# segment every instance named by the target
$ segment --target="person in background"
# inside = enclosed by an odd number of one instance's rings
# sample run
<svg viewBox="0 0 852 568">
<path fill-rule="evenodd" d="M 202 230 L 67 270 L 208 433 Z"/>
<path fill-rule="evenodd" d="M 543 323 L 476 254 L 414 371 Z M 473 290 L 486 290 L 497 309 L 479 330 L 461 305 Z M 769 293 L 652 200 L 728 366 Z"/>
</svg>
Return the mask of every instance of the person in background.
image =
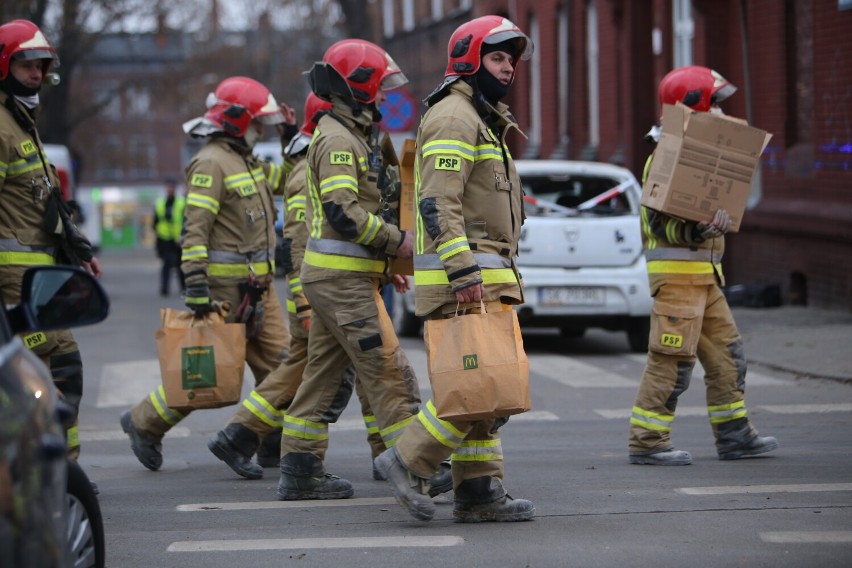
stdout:
<svg viewBox="0 0 852 568">
<path fill-rule="evenodd" d="M 705 371 L 707 409 L 719 459 L 730 460 L 750 457 L 776 450 L 779 446 L 775 437 L 760 437 L 750 420 L 743 400 L 747 367 L 742 340 L 721 287 L 725 285 L 721 264 L 730 222 L 729 214 L 721 208 L 704 222 L 692 222 L 643 207 L 641 211 L 642 237 L 653 304 L 647 360 L 631 414 L 629 429 L 629 463 L 640 465 L 690 465 L 693 458 L 688 451 L 675 449 L 670 437 L 679 396 L 687 390 L 696 361 L 700 361 Z M 719 104 L 735 92 L 736 88 L 717 72 L 702 66 L 687 66 L 670 71 L 661 81 L 658 91 L 660 107 L 681 103 L 698 112 L 721 113 Z M 656 126 L 645 137 L 654 144 L 659 140 L 660 131 Z M 654 156 L 653 152 L 645 166 L 643 185 Z"/>
<path fill-rule="evenodd" d="M 482 16 L 459 26 L 448 40 L 448 63 L 442 83 L 425 99 L 429 107 L 418 128 L 416 150 L 417 233 L 414 266 L 417 314 L 432 319 L 447 319 L 459 313 L 479 313 L 483 301 L 488 311 L 507 310 L 523 302 L 522 280 L 515 264 L 524 216 L 521 183 L 505 140 L 508 132 L 519 127 L 502 99 L 508 94 L 518 61 L 532 56 L 533 42 L 512 22 L 499 16 Z M 533 518 L 536 510 L 529 500 L 510 498 L 503 485 L 503 452 L 498 429 L 506 419 L 466 421 L 440 419 L 431 399 L 407 426 L 395 445 L 374 460 L 378 468 L 390 481 L 398 502 L 417 520 L 431 520 L 436 507 L 426 493 L 429 475 L 439 463 L 451 455 L 454 496 L 453 518 L 456 522 L 523 521 Z"/>
<path fill-rule="evenodd" d="M 165 196 L 161 196 L 156 200 L 154 208 L 153 223 L 156 239 L 156 253 L 161 260 L 160 283 L 160 296 L 168 297 L 172 272 L 177 273 L 181 292 L 185 288 L 183 274 L 180 269 L 181 248 L 180 243 L 184 209 L 186 202 L 184 197 L 177 195 L 177 181 L 169 177 L 165 181 Z"/>
</svg>

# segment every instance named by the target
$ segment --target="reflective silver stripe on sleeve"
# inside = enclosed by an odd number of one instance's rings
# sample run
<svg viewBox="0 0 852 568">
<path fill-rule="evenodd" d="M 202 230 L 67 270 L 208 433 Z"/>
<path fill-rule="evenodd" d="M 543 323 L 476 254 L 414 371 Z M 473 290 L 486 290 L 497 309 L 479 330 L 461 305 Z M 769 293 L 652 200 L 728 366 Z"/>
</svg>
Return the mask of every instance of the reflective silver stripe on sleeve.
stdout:
<svg viewBox="0 0 852 568">
<path fill-rule="evenodd" d="M 493 253 L 473 253 L 477 264 L 481 268 L 511 268 L 512 265 L 510 259 L 501 256 Z M 444 266 L 437 254 L 433 253 L 417 254 L 414 257 L 414 266 L 415 270 L 437 270 L 444 269 Z"/>
<path fill-rule="evenodd" d="M 382 252 L 374 249 L 347 241 L 341 241 L 330 239 L 319 239 L 311 237 L 308 240 L 306 247 L 307 250 L 324 254 L 331 254 L 356 258 L 373 259 L 378 259 L 383 257 Z"/>
</svg>

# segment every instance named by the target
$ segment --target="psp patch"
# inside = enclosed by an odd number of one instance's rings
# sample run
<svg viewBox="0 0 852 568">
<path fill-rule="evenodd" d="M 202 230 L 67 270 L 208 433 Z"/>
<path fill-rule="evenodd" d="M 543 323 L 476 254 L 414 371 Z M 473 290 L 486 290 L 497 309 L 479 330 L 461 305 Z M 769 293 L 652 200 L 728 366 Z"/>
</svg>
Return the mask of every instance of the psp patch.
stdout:
<svg viewBox="0 0 852 568">
<path fill-rule="evenodd" d="M 192 177 L 190 183 L 193 186 L 204 188 L 211 188 L 213 183 L 213 177 L 209 175 L 195 173 Z"/>
<path fill-rule="evenodd" d="M 28 349 L 32 349 L 38 346 L 44 344 L 47 340 L 47 335 L 43 332 L 34 332 L 36 333 L 29 334 L 22 337 L 22 340 Z"/>
<path fill-rule="evenodd" d="M 666 333 L 662 333 L 660 340 L 660 345 L 669 347 L 678 348 L 683 347 L 683 335 L 678 335 Z"/>
<path fill-rule="evenodd" d="M 353 157 L 351 152 L 330 152 L 329 155 L 331 165 L 340 165 L 353 166 Z"/>
<path fill-rule="evenodd" d="M 447 155 L 445 156 L 435 156 L 435 170 L 456 171 L 460 171 L 461 161 L 460 157 Z"/>
<path fill-rule="evenodd" d="M 20 146 L 22 155 L 24 156 L 28 156 L 36 152 L 36 146 L 32 140 L 27 140 L 22 142 Z"/>
</svg>

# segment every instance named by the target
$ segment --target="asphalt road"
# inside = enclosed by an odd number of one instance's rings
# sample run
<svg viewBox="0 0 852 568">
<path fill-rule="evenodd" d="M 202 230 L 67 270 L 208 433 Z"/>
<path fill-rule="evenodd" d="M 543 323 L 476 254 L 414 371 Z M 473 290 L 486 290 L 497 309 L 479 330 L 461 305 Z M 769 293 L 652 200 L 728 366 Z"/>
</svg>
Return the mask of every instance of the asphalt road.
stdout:
<svg viewBox="0 0 852 568">
<path fill-rule="evenodd" d="M 760 433 L 777 436 L 782 447 L 770 457 L 730 462 L 717 460 L 705 412 L 700 369 L 681 402 L 674 432 L 675 444 L 693 453 L 694 465 L 683 467 L 632 466 L 627 463 L 627 420 L 645 358 L 630 353 L 623 334 L 591 332 L 581 339 L 564 340 L 549 333 L 524 334 L 531 365 L 532 412 L 513 418 L 502 431 L 508 491 L 536 503 L 536 519 L 526 523 L 454 525 L 451 500 L 439 496 L 437 517 L 430 523 L 418 523 L 393 501 L 388 484 L 372 480 L 367 437 L 354 404 L 332 428 L 327 468 L 355 484 L 354 499 L 328 502 L 280 502 L 275 499 L 278 471 L 269 468 L 261 481 L 240 479 L 206 449 L 206 439 L 225 424 L 235 408 L 198 411 L 165 437 L 163 470 L 151 473 L 136 462 L 117 417 L 160 382 L 153 335 L 161 306 L 180 307 L 177 295 L 164 299 L 158 296 L 157 262 L 151 251 L 101 254 L 106 273 L 102 281 L 113 300 L 111 316 L 98 326 L 76 330 L 87 372 L 81 420 L 82 466 L 99 487 L 106 528 L 108 565 L 115 568 L 190 567 L 217 568 L 276 566 L 377 568 L 404 566 L 539 567 L 572 566 L 664 567 L 671 566 L 849 566 L 852 550 L 852 385 L 817 379 L 803 380 L 779 370 L 759 368 L 750 373 L 746 403 Z M 429 395 L 422 341 L 405 339 L 402 343 L 420 376 L 424 399 Z"/>
</svg>

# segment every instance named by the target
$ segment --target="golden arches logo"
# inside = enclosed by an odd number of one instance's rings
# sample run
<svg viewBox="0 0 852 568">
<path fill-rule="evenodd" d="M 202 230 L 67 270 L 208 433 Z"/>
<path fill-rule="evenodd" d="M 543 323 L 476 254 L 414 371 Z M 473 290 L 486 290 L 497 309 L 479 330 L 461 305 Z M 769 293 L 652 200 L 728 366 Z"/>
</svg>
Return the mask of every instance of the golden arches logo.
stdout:
<svg viewBox="0 0 852 568">
<path fill-rule="evenodd" d="M 465 370 L 478 369 L 478 358 L 476 354 L 469 354 L 463 356 L 463 369 Z"/>
</svg>

